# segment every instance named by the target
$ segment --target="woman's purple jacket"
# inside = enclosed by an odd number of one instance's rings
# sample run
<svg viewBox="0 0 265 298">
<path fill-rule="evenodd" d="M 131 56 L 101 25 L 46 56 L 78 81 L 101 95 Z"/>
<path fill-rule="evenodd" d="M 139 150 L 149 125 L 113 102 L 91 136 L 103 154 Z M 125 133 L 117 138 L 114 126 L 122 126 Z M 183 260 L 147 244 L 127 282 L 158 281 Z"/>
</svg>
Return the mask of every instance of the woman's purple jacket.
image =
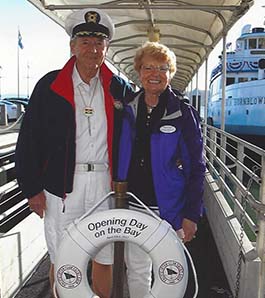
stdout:
<svg viewBox="0 0 265 298">
<path fill-rule="evenodd" d="M 205 170 L 205 163 L 203 157 L 203 142 L 201 133 L 200 120 L 198 114 L 193 107 L 183 101 L 168 87 L 159 97 L 166 97 L 167 101 L 166 107 L 164 115 L 151 133 L 151 160 L 154 188 L 161 218 L 167 220 L 176 230 L 181 228 L 183 219 L 187 218 L 197 223 L 200 217 L 202 212 L 203 190 Z M 135 94 L 134 99 L 124 106 L 119 148 L 117 178 L 122 181 L 126 181 L 136 132 L 136 122 L 138 102 L 140 96 L 143 91 Z"/>
</svg>

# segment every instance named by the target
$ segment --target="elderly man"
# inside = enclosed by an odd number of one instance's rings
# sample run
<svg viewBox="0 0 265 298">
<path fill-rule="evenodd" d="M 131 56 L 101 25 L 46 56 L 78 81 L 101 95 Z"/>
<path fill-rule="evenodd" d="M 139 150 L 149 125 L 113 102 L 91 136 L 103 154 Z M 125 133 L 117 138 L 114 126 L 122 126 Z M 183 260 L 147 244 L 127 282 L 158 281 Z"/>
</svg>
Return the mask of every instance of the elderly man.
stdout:
<svg viewBox="0 0 265 298">
<path fill-rule="evenodd" d="M 71 36 L 70 47 L 73 55 L 62 69 L 50 72 L 43 77 L 36 85 L 33 92 L 21 127 L 16 150 L 16 167 L 19 184 L 24 195 L 28 200 L 30 209 L 44 219 L 46 240 L 51 261 L 50 280 L 52 286 L 54 279 L 54 263 L 58 246 L 63 233 L 69 223 L 86 212 L 111 189 L 112 157 L 112 148 L 114 125 L 114 100 L 109 90 L 110 85 L 115 92 L 123 94 L 130 87 L 120 79 L 115 78 L 104 62 L 109 45 L 114 33 L 114 27 L 108 15 L 99 9 L 86 9 L 72 13 L 66 20 L 65 30 Z M 111 247 L 105 247 L 98 254 L 93 262 L 92 277 L 94 291 L 101 297 L 109 297 L 111 285 L 111 272 L 112 254 Z M 104 210 L 109 208 L 108 201 L 100 206 L 98 210 Z"/>
</svg>

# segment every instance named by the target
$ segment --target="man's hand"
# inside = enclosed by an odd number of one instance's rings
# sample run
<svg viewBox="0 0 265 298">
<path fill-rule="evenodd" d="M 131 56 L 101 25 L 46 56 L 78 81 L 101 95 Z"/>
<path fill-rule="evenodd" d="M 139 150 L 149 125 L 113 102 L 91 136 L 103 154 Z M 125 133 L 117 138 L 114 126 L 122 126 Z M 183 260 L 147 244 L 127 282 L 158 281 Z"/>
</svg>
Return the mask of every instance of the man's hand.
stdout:
<svg viewBox="0 0 265 298">
<path fill-rule="evenodd" d="M 46 211 L 46 198 L 44 193 L 43 191 L 28 199 L 28 203 L 30 208 L 30 210 L 34 211 L 36 214 L 40 216 L 40 218 L 43 218 L 44 214 L 45 209 Z"/>
<path fill-rule="evenodd" d="M 182 223 L 182 227 L 184 232 L 184 236 L 183 243 L 191 241 L 195 236 L 195 234 L 197 230 L 197 224 L 192 221 L 188 219 L 184 218 Z"/>
</svg>

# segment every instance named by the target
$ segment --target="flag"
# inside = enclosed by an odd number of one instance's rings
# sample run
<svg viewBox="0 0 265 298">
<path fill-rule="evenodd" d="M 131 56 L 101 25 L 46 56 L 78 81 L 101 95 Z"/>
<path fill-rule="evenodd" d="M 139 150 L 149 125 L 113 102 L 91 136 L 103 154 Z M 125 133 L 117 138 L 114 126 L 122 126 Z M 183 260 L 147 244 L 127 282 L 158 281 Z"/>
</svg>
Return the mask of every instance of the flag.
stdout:
<svg viewBox="0 0 265 298">
<path fill-rule="evenodd" d="M 22 37 L 20 32 L 18 29 L 18 45 L 20 49 L 23 49 L 24 47 L 22 43 Z"/>
</svg>

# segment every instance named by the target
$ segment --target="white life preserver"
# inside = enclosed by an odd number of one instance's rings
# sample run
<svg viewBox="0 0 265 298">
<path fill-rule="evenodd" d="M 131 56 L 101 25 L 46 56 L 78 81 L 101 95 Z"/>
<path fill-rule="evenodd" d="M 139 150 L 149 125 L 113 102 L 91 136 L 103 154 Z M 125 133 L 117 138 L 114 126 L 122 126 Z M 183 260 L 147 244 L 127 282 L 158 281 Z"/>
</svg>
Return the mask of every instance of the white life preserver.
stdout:
<svg viewBox="0 0 265 298">
<path fill-rule="evenodd" d="M 90 288 L 87 277 L 87 268 L 89 259 L 94 257 L 101 248 L 110 243 L 117 241 L 133 242 L 138 245 L 149 254 L 153 263 L 154 283 L 149 293 L 143 298 L 183 298 L 186 289 L 188 277 L 188 270 L 186 258 L 182 244 L 176 233 L 166 221 L 157 219 L 149 215 L 136 211 L 124 209 L 113 209 L 94 214 L 87 217 L 81 221 L 77 221 L 69 226 L 60 246 L 55 264 L 55 271 L 56 289 L 60 298 L 84 297 L 89 298 L 93 298 L 97 297 Z"/>
</svg>

